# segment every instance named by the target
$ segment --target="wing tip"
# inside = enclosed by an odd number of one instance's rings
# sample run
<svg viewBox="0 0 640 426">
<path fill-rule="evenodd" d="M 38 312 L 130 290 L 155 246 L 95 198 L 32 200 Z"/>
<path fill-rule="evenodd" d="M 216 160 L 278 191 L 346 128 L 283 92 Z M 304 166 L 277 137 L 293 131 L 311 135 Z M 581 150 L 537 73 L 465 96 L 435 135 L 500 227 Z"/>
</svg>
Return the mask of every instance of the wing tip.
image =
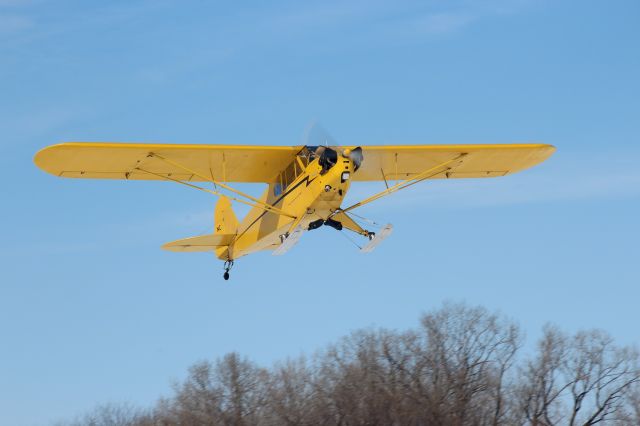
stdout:
<svg viewBox="0 0 640 426">
<path fill-rule="evenodd" d="M 49 167 L 47 163 L 48 158 L 47 158 L 50 153 L 59 147 L 65 144 L 61 143 L 47 146 L 37 151 L 34 156 L 33 159 L 34 164 L 40 169 L 46 172 L 55 176 L 59 176 L 59 172 Z"/>
<path fill-rule="evenodd" d="M 69 142 L 62 142 L 47 146 L 40 149 L 34 154 L 33 161 L 36 166 L 42 170 L 56 177 L 63 177 L 62 174 L 63 170 L 53 164 L 56 160 L 56 152 L 60 152 L 62 149 L 80 145 L 87 145 L 87 143 Z M 68 177 L 75 177 L 73 176 L 65 176 Z"/>
</svg>

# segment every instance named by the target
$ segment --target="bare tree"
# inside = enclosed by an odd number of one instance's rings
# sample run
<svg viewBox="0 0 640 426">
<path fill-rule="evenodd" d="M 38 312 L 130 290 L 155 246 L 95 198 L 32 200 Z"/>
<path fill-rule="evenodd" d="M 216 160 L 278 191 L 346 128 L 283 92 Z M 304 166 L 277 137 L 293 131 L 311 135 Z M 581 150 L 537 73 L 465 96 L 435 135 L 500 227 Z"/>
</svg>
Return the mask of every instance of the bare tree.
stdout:
<svg viewBox="0 0 640 426">
<path fill-rule="evenodd" d="M 323 378 L 316 383 L 317 393 L 324 398 L 326 407 L 332 412 L 332 417 L 337 423 L 346 424 L 392 424 L 390 417 L 391 408 L 389 399 L 384 396 L 388 394 L 386 387 L 386 372 L 381 362 L 382 358 L 380 347 L 381 335 L 387 333 L 383 331 L 377 332 L 368 330 L 356 332 L 344 339 L 337 345 L 330 347 L 322 356 L 320 371 Z"/>
<path fill-rule="evenodd" d="M 99 405 L 89 412 L 75 420 L 67 423 L 61 422 L 57 423 L 58 425 L 77 426 L 133 426 L 140 425 L 147 417 L 147 413 L 136 407 L 128 403 L 109 403 Z"/>
<path fill-rule="evenodd" d="M 555 327 L 548 325 L 543 329 L 543 335 L 538 344 L 535 358 L 528 360 L 521 369 L 521 382 L 519 386 L 519 410 L 525 421 L 534 426 L 550 426 L 559 421 L 561 410 L 561 394 L 567 386 L 559 383 L 560 368 L 567 351 L 567 337 Z"/>
<path fill-rule="evenodd" d="M 625 419 L 626 424 L 632 425 L 636 425 L 640 424 L 640 387 L 637 383 L 632 386 L 632 390 L 629 395 L 628 400 L 628 417 L 629 418 Z"/>
<path fill-rule="evenodd" d="M 186 380 L 181 384 L 174 386 L 176 394 L 172 402 L 164 403 L 162 407 L 163 416 L 161 420 L 167 424 L 210 425 L 234 425 L 255 424 L 263 405 L 266 372 L 235 353 L 229 353 L 214 364 L 204 361 L 196 364 L 189 369 L 189 374 Z"/>
<path fill-rule="evenodd" d="M 234 425 L 255 424 L 263 405 L 265 396 L 263 385 L 267 376 L 266 371 L 259 368 L 249 361 L 240 357 L 237 353 L 226 354 L 223 359 L 217 362 L 216 369 L 216 375 L 221 391 L 221 406 L 223 414 L 223 424 Z"/>
<path fill-rule="evenodd" d="M 260 423 L 267 425 L 310 425 L 319 424 L 316 411 L 315 396 L 313 381 L 313 377 L 307 366 L 306 359 L 302 357 L 296 360 L 288 360 L 273 367 L 266 384 L 265 409 Z"/>
<path fill-rule="evenodd" d="M 421 367 L 425 376 L 418 379 L 424 381 L 430 397 L 427 402 L 433 405 L 431 421 L 435 424 L 457 425 L 476 424 L 499 424 L 504 414 L 504 380 L 513 363 L 513 359 L 521 343 L 519 328 L 513 323 L 503 319 L 481 307 L 470 307 L 460 304 L 446 304 L 443 308 L 433 313 L 424 315 L 421 322 L 424 334 L 424 346 L 416 356 L 422 358 Z"/>
<path fill-rule="evenodd" d="M 569 424 L 593 425 L 615 417 L 624 409 L 626 396 L 631 395 L 632 385 L 640 380 L 640 369 L 638 365 L 638 353 L 630 348 L 619 348 L 615 346 L 612 337 L 599 329 L 577 333 L 572 339 L 569 352 L 563 365 L 564 377 L 570 392 L 571 408 Z"/>
<path fill-rule="evenodd" d="M 608 422 L 616 422 L 624 424 L 630 415 L 625 410 L 629 403 L 634 384 L 640 380 L 640 370 L 638 366 L 638 352 L 632 349 L 616 347 L 608 334 L 597 330 L 579 332 L 572 337 L 567 336 L 551 326 L 547 326 L 539 343 L 536 357 L 532 360 L 528 361 L 522 371 L 522 381 L 520 385 L 520 408 L 525 420 L 532 425 L 553 425 L 565 420 L 571 426 L 579 424 L 585 426 Z"/>
<path fill-rule="evenodd" d="M 125 404 L 101 406 L 68 425 L 75 426 L 163 426 L 245 425 L 268 426 L 284 425 L 397 426 L 488 426 L 517 425 L 548 426 L 562 424 L 587 426 L 601 424 L 628 426 L 640 424 L 640 372 L 638 352 L 632 348 L 616 346 L 611 336 L 599 330 L 583 331 L 571 336 L 552 326 L 545 326 L 534 351 L 524 361 L 517 358 L 522 342 L 519 327 L 513 322 L 483 308 L 447 303 L 442 308 L 423 315 L 419 328 L 403 332 L 370 329 L 357 331 L 319 352 L 309 360 L 301 358 L 276 364 L 269 369 L 262 368 L 233 352 L 213 362 L 205 361 L 192 365 L 185 380 L 174 385 L 172 395 L 159 401 L 151 411 L 143 412 Z"/>
</svg>

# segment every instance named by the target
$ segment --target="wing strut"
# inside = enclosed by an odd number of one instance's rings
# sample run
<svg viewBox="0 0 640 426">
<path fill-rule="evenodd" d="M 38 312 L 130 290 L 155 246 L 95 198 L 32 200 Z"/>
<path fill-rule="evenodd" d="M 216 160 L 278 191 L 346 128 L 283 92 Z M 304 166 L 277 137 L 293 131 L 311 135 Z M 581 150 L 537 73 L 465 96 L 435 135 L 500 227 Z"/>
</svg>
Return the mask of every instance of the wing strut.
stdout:
<svg viewBox="0 0 640 426">
<path fill-rule="evenodd" d="M 193 175 L 197 176 L 206 181 L 208 181 L 229 191 L 253 201 L 256 204 L 262 205 L 262 209 L 290 217 L 295 218 L 295 216 L 292 216 L 286 213 L 282 210 L 262 201 L 243 192 L 235 189 L 224 183 L 215 180 L 211 177 L 205 176 L 193 170 L 174 161 L 168 159 L 156 153 L 150 152 L 149 156 L 157 158 L 169 164 L 182 169 Z M 226 176 L 226 161 L 223 164 L 223 176 Z"/>
<path fill-rule="evenodd" d="M 250 206 L 260 208 L 268 212 L 289 217 L 295 219 L 296 217 L 266 203 L 257 204 L 246 200 L 231 196 L 226 195 L 216 190 L 212 190 L 205 188 L 177 179 L 157 173 L 146 170 L 136 166 L 135 170 L 150 174 L 171 181 L 205 192 L 218 196 L 225 196 L 230 199 Z"/>
<path fill-rule="evenodd" d="M 340 209 L 335 211 L 334 215 L 340 213 L 340 212 L 345 213 L 356 208 L 364 205 L 390 194 L 406 188 L 421 181 L 428 179 L 441 173 L 451 170 L 455 166 L 450 166 L 450 164 L 459 161 L 458 165 L 462 163 L 462 159 L 468 154 L 462 153 L 453 158 L 428 169 L 410 178 L 403 180 L 372 196 L 350 206 L 344 209 Z M 443 167 L 448 166 L 450 167 L 443 168 Z"/>
</svg>

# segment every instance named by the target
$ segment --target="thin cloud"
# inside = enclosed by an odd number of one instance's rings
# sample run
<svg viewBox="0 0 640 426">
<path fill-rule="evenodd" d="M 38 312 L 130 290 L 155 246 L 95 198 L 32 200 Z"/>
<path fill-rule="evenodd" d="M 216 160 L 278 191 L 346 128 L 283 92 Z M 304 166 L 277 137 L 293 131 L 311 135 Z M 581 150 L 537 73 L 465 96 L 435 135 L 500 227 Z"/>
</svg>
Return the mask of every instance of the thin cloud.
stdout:
<svg viewBox="0 0 640 426">
<path fill-rule="evenodd" d="M 30 18 L 26 16 L 20 15 L 0 15 L 0 35 L 7 35 L 16 33 L 30 29 L 35 26 L 34 21 Z"/>
<path fill-rule="evenodd" d="M 84 117 L 88 114 L 88 110 L 81 111 L 77 109 L 62 105 L 58 105 L 55 107 L 49 107 L 38 110 L 26 112 L 15 112 L 11 114 L 6 114 L 0 117 L 0 127 L 3 129 L 5 136 L 0 142 L 0 146 L 13 144 L 16 138 L 23 140 L 30 140 L 50 133 L 63 127 L 69 123 Z M 13 138 L 6 138 L 7 134 Z"/>
<path fill-rule="evenodd" d="M 0 0 L 0 7 L 6 8 L 13 7 L 23 6 L 28 5 L 33 3 L 33 0 Z"/>
<path fill-rule="evenodd" d="M 379 26 L 371 32 L 383 34 L 387 41 L 420 41 L 434 37 L 455 34 L 484 19 L 499 16 L 511 15 L 519 13 L 529 6 L 531 0 L 486 0 L 482 1 L 457 1 L 449 2 L 444 5 L 438 2 L 429 2 L 408 8 L 390 20 L 381 21 Z"/>
<path fill-rule="evenodd" d="M 6 258 L 16 258 L 50 256 L 61 255 L 67 255 L 97 251 L 103 246 L 98 242 L 74 241 L 36 241 L 31 243 L 25 242 L 10 242 L 6 245 L 0 248 L 0 255 Z"/>
<path fill-rule="evenodd" d="M 385 39 L 389 41 L 393 40 L 398 41 L 422 40 L 426 37 L 446 35 L 460 31 L 478 18 L 466 13 L 446 12 L 448 13 L 431 13 L 416 17 L 404 17 L 396 21 L 382 25 L 378 32 L 385 35 Z"/>
<path fill-rule="evenodd" d="M 464 14 L 442 13 L 428 15 L 416 23 L 417 31 L 433 34 L 439 34 L 448 33 L 460 30 L 475 20 L 477 18 Z"/>
<path fill-rule="evenodd" d="M 34 7 L 36 1 L 6 0 L 0 0 L 0 2 L 5 1 L 7 6 L 14 6 L 13 10 L 19 10 L 21 14 L 0 14 L 0 36 L 2 36 L 2 20 L 7 19 L 6 28 L 12 30 L 6 32 L 0 40 L 2 43 L 1 47 L 13 47 L 42 41 L 49 38 L 86 30 L 112 26 L 116 24 L 137 18 L 152 10 L 161 6 L 160 2 L 154 3 L 148 0 L 123 4 L 111 5 L 73 9 L 66 13 L 63 18 L 58 16 L 54 19 L 47 15 L 47 9 Z"/>
<path fill-rule="evenodd" d="M 565 162 L 561 159 L 552 164 L 545 164 L 534 169 L 502 178 L 482 179 L 436 180 L 424 182 L 404 191 L 394 194 L 379 204 L 369 207 L 376 210 L 383 205 L 385 209 L 391 208 L 395 209 L 427 204 L 431 208 L 473 208 L 520 204 L 560 202 L 574 202 L 607 199 L 623 199 L 640 197 L 640 171 L 635 171 L 632 165 L 613 159 L 607 160 L 604 154 L 591 157 L 574 157 L 571 163 Z M 349 194 L 349 199 L 357 201 L 384 188 L 371 184 L 353 187 Z M 608 163 L 606 170 L 601 166 Z"/>
</svg>

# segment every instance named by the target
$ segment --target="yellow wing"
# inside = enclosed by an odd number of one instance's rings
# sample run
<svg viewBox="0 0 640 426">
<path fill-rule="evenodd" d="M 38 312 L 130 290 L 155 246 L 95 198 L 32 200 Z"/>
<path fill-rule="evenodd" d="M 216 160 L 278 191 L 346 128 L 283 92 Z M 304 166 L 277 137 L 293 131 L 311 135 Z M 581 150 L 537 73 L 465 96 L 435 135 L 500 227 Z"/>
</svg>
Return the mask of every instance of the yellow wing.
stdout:
<svg viewBox="0 0 640 426">
<path fill-rule="evenodd" d="M 295 158 L 301 147 L 281 146 L 194 145 L 119 143 L 83 143 L 73 142 L 50 146 L 43 149 L 36 154 L 34 161 L 38 167 L 56 176 L 76 178 L 127 179 L 162 180 L 165 176 L 188 181 L 204 181 L 204 177 L 223 182 L 272 182 L 281 170 L 285 169 Z"/>
<path fill-rule="evenodd" d="M 56 176 L 78 178 L 127 179 L 162 180 L 166 177 L 188 181 L 202 181 L 211 179 L 224 182 L 269 183 L 275 181 L 277 175 L 291 163 L 300 150 L 300 146 L 185 145 L 161 144 L 95 143 L 79 143 L 75 142 L 50 146 L 39 151 L 33 159 L 38 167 Z M 542 144 L 508 144 L 502 145 L 421 145 L 363 146 L 364 162 L 352 179 L 356 181 L 400 180 L 409 178 L 464 153 L 464 161 L 448 172 L 437 174 L 432 178 L 456 178 L 501 176 L 531 167 L 545 160 L 556 150 L 553 146 Z M 347 147 L 337 147 L 340 151 Z"/>
<path fill-rule="evenodd" d="M 490 145 L 407 145 L 385 146 L 362 146 L 364 159 L 360 168 L 353 176 L 353 181 L 360 181 L 403 180 L 419 174 L 433 167 L 452 159 L 461 154 L 466 154 L 463 161 L 448 171 L 434 175 L 433 178 L 471 178 L 503 176 L 523 170 L 540 163 L 548 158 L 555 150 L 554 146 L 543 144 L 492 144 Z"/>
</svg>

